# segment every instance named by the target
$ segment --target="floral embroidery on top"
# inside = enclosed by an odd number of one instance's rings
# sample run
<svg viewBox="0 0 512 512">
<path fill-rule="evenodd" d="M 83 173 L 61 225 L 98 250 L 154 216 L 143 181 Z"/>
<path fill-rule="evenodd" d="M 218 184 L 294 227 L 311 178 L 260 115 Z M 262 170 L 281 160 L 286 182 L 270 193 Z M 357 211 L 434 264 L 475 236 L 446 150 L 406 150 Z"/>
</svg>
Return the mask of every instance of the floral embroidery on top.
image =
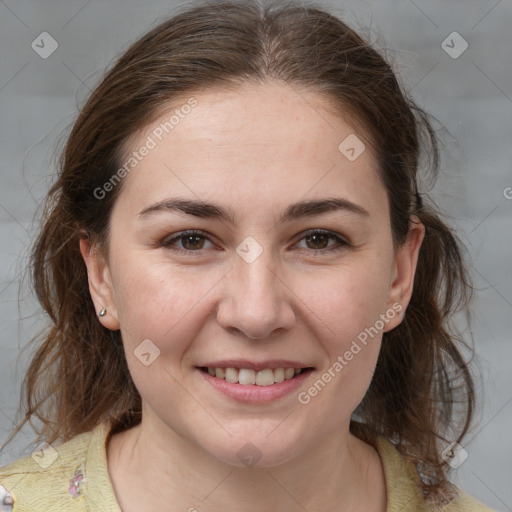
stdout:
<svg viewBox="0 0 512 512">
<path fill-rule="evenodd" d="M 68 490 L 69 494 L 71 494 L 74 499 L 81 495 L 81 491 L 83 490 L 83 486 L 85 482 L 84 465 L 85 464 L 81 464 L 75 471 L 74 477 L 69 480 L 69 486 Z"/>
</svg>

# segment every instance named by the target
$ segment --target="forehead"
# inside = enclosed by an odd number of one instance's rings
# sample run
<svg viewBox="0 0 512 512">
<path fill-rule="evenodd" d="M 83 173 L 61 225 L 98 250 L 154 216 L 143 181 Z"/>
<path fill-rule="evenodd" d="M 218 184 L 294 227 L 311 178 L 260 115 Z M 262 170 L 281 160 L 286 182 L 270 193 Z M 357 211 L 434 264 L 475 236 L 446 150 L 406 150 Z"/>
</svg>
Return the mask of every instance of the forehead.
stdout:
<svg viewBox="0 0 512 512">
<path fill-rule="evenodd" d="M 125 160 L 145 146 L 150 147 L 137 161 L 128 174 L 125 186 L 130 201 L 142 204 L 148 201 L 161 199 L 170 194 L 204 197 L 213 197 L 223 194 L 233 198 L 257 194 L 264 200 L 266 190 L 274 200 L 287 196 L 295 201 L 306 194 L 312 197 L 335 191 L 352 195 L 352 199 L 372 202 L 371 195 L 384 193 L 378 176 L 376 160 L 363 133 L 350 122 L 351 117 L 336 114 L 329 98 L 319 93 L 289 85 L 272 82 L 267 84 L 247 84 L 223 90 L 208 90 L 174 100 L 172 106 L 166 106 L 152 122 L 137 133 L 126 145 Z M 346 153 L 347 139 L 359 155 L 352 160 L 353 152 Z"/>
</svg>

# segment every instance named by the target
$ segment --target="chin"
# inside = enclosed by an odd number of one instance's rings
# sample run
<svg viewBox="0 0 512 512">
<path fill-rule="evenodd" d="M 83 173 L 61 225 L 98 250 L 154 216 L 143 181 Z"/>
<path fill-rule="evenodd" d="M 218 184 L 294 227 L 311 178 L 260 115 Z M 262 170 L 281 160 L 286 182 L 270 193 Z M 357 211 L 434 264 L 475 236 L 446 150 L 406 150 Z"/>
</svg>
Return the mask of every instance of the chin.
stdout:
<svg viewBox="0 0 512 512">
<path fill-rule="evenodd" d="M 298 439 L 294 441 L 287 435 L 285 440 L 278 436 L 272 439 L 272 434 L 268 435 L 271 430 L 261 431 L 257 433 L 252 428 L 245 431 L 244 435 L 235 435 L 232 437 L 226 436 L 222 447 L 213 440 L 209 447 L 203 445 L 203 449 L 211 454 L 215 458 L 235 467 L 241 468 L 264 469 L 278 466 L 292 460 L 300 454 L 297 453 L 299 445 L 304 450 L 303 443 Z"/>
</svg>

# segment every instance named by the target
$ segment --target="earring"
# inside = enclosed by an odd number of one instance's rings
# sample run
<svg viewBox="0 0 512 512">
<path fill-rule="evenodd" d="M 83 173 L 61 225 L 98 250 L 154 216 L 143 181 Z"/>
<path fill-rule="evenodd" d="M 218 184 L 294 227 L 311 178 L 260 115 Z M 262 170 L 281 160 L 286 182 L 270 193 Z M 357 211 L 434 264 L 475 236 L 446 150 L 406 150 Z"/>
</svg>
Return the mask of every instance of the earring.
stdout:
<svg viewBox="0 0 512 512">
<path fill-rule="evenodd" d="M 98 315 L 100 317 L 101 317 L 105 316 L 107 312 L 106 308 L 102 308 Z"/>
</svg>

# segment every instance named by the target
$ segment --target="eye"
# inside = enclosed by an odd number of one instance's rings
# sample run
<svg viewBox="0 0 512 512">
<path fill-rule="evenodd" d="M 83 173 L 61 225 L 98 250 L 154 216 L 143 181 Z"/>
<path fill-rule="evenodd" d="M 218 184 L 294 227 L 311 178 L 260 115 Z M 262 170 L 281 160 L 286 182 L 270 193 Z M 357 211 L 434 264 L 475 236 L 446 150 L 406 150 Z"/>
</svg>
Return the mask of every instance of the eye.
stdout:
<svg viewBox="0 0 512 512">
<path fill-rule="evenodd" d="M 352 245 L 337 234 L 325 230 L 315 229 L 314 230 L 310 230 L 301 234 L 302 237 L 300 241 L 304 240 L 306 244 L 306 249 L 309 249 L 315 252 L 323 252 L 341 250 Z M 329 246 L 329 240 L 334 240 L 337 244 Z"/>
<path fill-rule="evenodd" d="M 329 251 L 336 251 L 344 249 L 351 246 L 350 243 L 338 235 L 329 231 L 316 229 L 301 233 L 299 242 L 304 241 L 306 245 L 305 249 L 317 253 L 325 253 Z M 205 244 L 206 242 L 210 243 L 212 249 L 213 245 L 206 232 L 198 230 L 188 230 L 176 234 L 163 240 L 160 245 L 179 253 L 190 254 L 195 252 L 199 253 L 202 249 L 206 249 Z M 335 241 L 334 245 L 329 245 L 329 241 Z"/>
<path fill-rule="evenodd" d="M 171 237 L 164 240 L 161 244 L 162 246 L 171 248 L 173 250 L 183 253 L 197 252 L 204 248 L 205 240 L 209 240 L 204 232 L 196 230 L 186 230 L 188 231 L 181 232 Z M 176 242 L 182 244 L 182 248 L 174 246 Z"/>
</svg>

